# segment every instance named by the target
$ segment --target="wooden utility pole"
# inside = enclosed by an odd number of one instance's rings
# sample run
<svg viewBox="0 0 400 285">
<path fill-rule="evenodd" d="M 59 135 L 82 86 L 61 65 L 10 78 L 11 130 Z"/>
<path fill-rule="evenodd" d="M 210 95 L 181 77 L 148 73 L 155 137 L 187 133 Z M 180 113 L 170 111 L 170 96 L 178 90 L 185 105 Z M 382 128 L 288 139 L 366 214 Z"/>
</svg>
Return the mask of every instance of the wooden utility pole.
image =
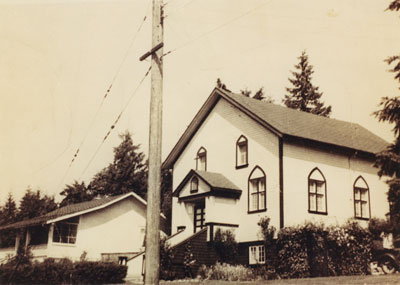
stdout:
<svg viewBox="0 0 400 285">
<path fill-rule="evenodd" d="M 159 273 L 160 259 L 159 255 L 160 223 L 160 197 L 161 175 L 161 153 L 162 131 L 162 104 L 163 70 L 162 62 L 163 48 L 163 29 L 162 0 L 153 0 L 152 15 L 152 50 L 141 58 L 141 61 L 151 54 L 151 88 L 150 111 L 149 149 L 149 168 L 148 181 L 147 204 L 146 235 L 145 268 L 145 284 L 159 284 Z"/>
</svg>

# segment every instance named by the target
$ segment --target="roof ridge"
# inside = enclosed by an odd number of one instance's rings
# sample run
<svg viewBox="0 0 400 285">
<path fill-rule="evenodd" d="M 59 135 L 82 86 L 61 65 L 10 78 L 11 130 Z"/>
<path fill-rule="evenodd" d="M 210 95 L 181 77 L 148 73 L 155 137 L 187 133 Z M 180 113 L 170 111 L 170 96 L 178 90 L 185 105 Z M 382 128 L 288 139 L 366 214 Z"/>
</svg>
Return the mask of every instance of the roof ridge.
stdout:
<svg viewBox="0 0 400 285">
<path fill-rule="evenodd" d="M 261 104 L 272 105 L 276 107 L 279 107 L 286 110 L 287 111 L 300 114 L 307 116 L 312 116 L 327 120 L 333 120 L 349 124 L 354 124 L 360 126 L 364 128 L 363 126 L 358 123 L 354 122 L 346 121 L 346 120 L 329 117 L 322 116 L 315 114 L 295 109 L 278 104 L 261 100 L 256 99 L 242 95 L 242 94 L 230 92 L 229 91 L 218 88 L 219 90 L 223 90 L 226 94 L 231 95 L 238 96 L 242 96 L 244 100 L 248 100 L 253 102 L 257 104 Z"/>
</svg>

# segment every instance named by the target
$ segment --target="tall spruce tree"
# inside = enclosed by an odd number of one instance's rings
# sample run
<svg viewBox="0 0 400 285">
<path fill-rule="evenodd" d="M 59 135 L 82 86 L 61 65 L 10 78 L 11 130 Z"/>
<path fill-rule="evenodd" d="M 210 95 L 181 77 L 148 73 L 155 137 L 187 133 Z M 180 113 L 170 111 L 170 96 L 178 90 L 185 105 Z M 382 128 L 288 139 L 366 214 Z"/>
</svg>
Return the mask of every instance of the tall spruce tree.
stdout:
<svg viewBox="0 0 400 285">
<path fill-rule="evenodd" d="M 396 234 L 400 234 L 400 96 L 395 96 L 391 98 L 387 97 L 383 97 L 380 104 L 381 109 L 380 109 L 374 113 L 378 120 L 383 122 L 387 122 L 394 125 L 393 130 L 395 137 L 394 142 L 387 147 L 387 149 L 377 154 L 376 159 L 375 166 L 379 168 L 379 177 L 384 175 L 390 178 L 385 182 L 389 185 L 388 198 L 390 209 L 390 214 L 392 223 Z M 392 56 L 385 60 L 389 65 L 394 67 L 390 71 L 395 74 L 394 78 L 400 85 L 400 55 Z M 388 10 L 395 11 L 400 11 L 400 0 L 395 0 L 389 4 Z"/>
<path fill-rule="evenodd" d="M 299 62 L 295 67 L 298 71 L 293 71 L 291 72 L 294 77 L 293 79 L 289 78 L 290 83 L 294 86 L 291 88 L 285 88 L 289 94 L 285 95 L 282 101 L 287 107 L 314 114 L 326 117 L 329 117 L 331 110 L 331 106 L 324 106 L 324 103 L 320 101 L 321 97 L 323 93 L 319 91 L 319 87 L 315 86 L 311 83 L 312 75 L 314 73 L 313 66 L 309 64 L 308 56 L 304 50 L 299 58 L 298 56 Z"/>
<path fill-rule="evenodd" d="M 32 189 L 28 188 L 25 193 L 20 202 L 17 218 L 18 221 L 32 218 L 43 215 L 47 213 L 56 209 L 57 205 L 53 199 L 55 198 L 42 193 L 40 190 L 33 191 Z"/>
<path fill-rule="evenodd" d="M 147 191 L 147 163 L 145 159 L 145 155 L 139 151 L 140 145 L 134 145 L 130 132 L 126 132 L 120 135 L 122 141 L 120 145 L 114 148 L 114 161 L 94 176 L 88 187 L 91 192 L 95 196 L 112 196 L 130 192 L 134 192 L 145 199 Z"/>
<path fill-rule="evenodd" d="M 3 225 L 12 223 L 16 221 L 17 213 L 17 208 L 16 203 L 12 195 L 12 193 L 9 193 L 6 201 L 0 212 L 0 225 Z M 7 229 L 9 230 L 4 230 L 1 232 L 0 239 L 0 247 L 10 247 L 14 246 L 15 240 L 15 234 L 16 234 L 14 229 Z"/>
</svg>

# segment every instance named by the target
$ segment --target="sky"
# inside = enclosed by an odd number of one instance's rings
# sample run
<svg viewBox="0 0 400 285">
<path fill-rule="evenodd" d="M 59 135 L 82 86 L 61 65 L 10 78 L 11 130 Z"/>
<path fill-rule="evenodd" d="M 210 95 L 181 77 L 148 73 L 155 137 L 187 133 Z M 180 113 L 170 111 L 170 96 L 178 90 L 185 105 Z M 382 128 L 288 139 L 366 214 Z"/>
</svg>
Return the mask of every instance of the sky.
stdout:
<svg viewBox="0 0 400 285">
<path fill-rule="evenodd" d="M 128 130 L 133 134 L 134 144 L 141 144 L 141 150 L 147 154 L 150 86 L 150 76 L 144 77 L 150 65 L 149 61 L 139 61 L 139 57 L 151 49 L 151 0 L 0 0 L 0 204 L 3 204 L 9 192 L 19 201 L 27 188 L 38 189 L 60 201 L 62 197 L 58 195 L 67 184 L 72 184 L 75 180 L 89 182 L 94 175 L 113 160 L 113 150 L 121 141 L 118 135 Z M 302 51 L 306 51 L 314 68 L 313 82 L 323 93 L 323 101 L 332 107 L 332 118 L 358 123 L 389 142 L 393 140 L 390 125 L 378 122 L 371 114 L 377 109 L 382 96 L 399 96 L 398 86 L 384 59 L 400 53 L 400 13 L 385 11 L 390 1 L 356 0 L 164 0 L 164 52 L 173 51 L 164 57 L 163 130 L 162 157 L 166 157 L 215 86 L 216 79 L 220 78 L 234 93 L 246 88 L 254 91 L 262 87 L 279 105 L 290 84 L 288 80 Z M 103 144 L 102 140 L 121 111 L 123 115 Z M 71 161 L 78 147 L 79 152 L 73 163 Z M 104 98 L 111 83 L 112 87 Z"/>
</svg>

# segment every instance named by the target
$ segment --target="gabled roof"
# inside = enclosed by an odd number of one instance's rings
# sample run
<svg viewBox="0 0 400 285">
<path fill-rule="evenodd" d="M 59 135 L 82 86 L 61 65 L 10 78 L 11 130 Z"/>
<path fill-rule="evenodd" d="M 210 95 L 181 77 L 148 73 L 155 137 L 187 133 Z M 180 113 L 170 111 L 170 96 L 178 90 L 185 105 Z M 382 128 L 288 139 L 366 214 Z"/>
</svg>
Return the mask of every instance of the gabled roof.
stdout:
<svg viewBox="0 0 400 285">
<path fill-rule="evenodd" d="M 283 138 L 287 137 L 304 139 L 317 142 L 372 154 L 378 153 L 386 148 L 388 144 L 387 142 L 358 124 L 324 117 L 261 101 L 237 94 L 232 93 L 223 89 L 215 88 L 204 104 L 196 115 L 166 159 L 163 164 L 163 168 L 170 168 L 179 156 L 215 105 L 222 98 L 242 111 L 258 123 L 278 136 Z"/>
<path fill-rule="evenodd" d="M 215 173 L 203 171 L 195 170 L 190 170 L 189 172 L 182 181 L 173 193 L 173 196 L 178 197 L 180 192 L 183 188 L 194 175 L 199 178 L 210 187 L 210 192 L 207 192 L 209 195 L 234 197 L 235 198 L 240 197 L 242 190 L 232 182 L 223 175 L 219 173 Z M 193 196 L 200 195 L 198 194 L 194 194 Z"/>
<path fill-rule="evenodd" d="M 137 199 L 140 203 L 146 206 L 146 201 L 136 194 L 131 192 L 119 195 L 107 197 L 99 199 L 94 199 L 90 201 L 68 205 L 57 209 L 44 215 L 27 220 L 25 220 L 11 224 L 0 226 L 0 230 L 11 228 L 21 228 L 43 224 L 47 224 L 58 221 L 67 219 L 72 217 L 77 216 L 95 211 L 101 209 L 105 208 L 117 202 L 129 197 L 133 197 Z"/>
</svg>

